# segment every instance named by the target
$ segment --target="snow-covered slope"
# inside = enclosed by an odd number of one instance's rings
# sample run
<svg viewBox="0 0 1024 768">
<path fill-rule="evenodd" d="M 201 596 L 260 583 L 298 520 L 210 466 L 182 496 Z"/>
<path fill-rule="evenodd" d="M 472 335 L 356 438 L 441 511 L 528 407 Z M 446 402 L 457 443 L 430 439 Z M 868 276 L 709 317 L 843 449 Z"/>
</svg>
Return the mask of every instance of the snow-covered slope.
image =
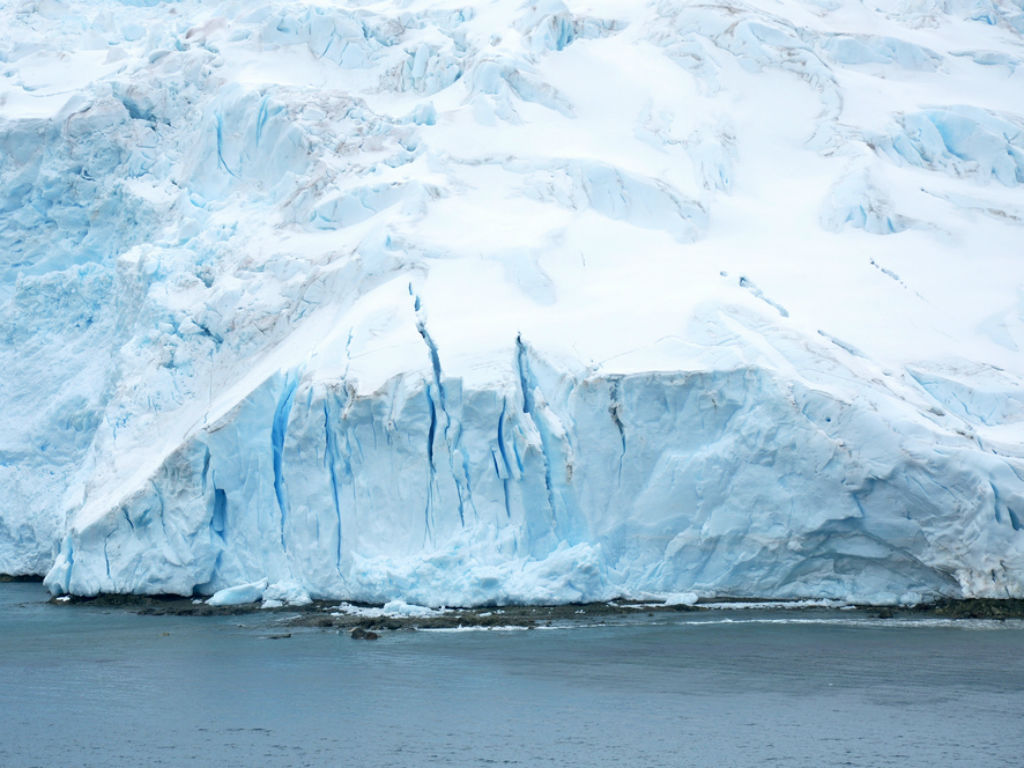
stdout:
<svg viewBox="0 0 1024 768">
<path fill-rule="evenodd" d="M 0 571 L 44 573 L 53 592 L 212 592 L 247 583 L 246 595 L 339 597 L 424 604 L 588 600 L 653 593 L 825 596 L 884 602 L 945 595 L 1024 595 L 1024 7 L 1019 0 L 669 2 L 272 2 L 14 2 L 0 8 L 0 398 Z"/>
</svg>

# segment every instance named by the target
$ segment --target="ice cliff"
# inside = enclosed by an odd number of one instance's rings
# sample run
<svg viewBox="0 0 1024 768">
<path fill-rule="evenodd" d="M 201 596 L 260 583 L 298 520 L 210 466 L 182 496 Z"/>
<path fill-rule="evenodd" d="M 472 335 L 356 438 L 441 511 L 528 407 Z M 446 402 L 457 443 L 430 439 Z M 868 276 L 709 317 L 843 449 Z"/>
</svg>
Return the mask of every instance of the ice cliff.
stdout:
<svg viewBox="0 0 1024 768">
<path fill-rule="evenodd" d="M 950 595 L 1024 597 L 1024 5 L 1018 0 L 631 2 L 208 2 L 14 0 L 0 10 L 0 572 L 45 574 L 51 592 L 218 593 L 217 601 L 327 597 L 424 605 L 578 601 L 672 593 L 831 597 L 881 603 Z"/>
</svg>

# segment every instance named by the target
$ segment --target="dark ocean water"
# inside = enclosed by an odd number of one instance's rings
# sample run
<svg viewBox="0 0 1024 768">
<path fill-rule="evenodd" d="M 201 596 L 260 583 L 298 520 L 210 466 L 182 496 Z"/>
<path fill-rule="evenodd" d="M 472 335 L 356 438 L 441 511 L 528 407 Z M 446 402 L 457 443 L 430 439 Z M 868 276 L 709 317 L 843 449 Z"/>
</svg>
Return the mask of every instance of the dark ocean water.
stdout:
<svg viewBox="0 0 1024 768">
<path fill-rule="evenodd" d="M 1024 766 L 1024 622 L 940 622 L 893 623 L 842 612 L 732 611 L 599 626 L 512 631 L 396 632 L 370 643 L 316 630 L 294 630 L 288 639 L 269 639 L 277 617 L 266 615 L 209 618 L 139 616 L 123 611 L 49 605 L 39 584 L 0 584 L 0 766 L 359 766 L 699 766 L 928 766 Z"/>
</svg>

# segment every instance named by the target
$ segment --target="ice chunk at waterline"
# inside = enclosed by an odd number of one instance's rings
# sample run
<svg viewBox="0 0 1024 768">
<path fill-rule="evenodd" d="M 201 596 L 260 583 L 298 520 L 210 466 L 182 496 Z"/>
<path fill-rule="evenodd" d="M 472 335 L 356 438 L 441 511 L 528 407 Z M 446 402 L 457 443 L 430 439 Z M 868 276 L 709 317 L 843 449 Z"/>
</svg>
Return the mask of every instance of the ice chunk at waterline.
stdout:
<svg viewBox="0 0 1024 768">
<path fill-rule="evenodd" d="M 266 579 L 255 582 L 237 585 L 220 589 L 207 600 L 208 604 L 214 606 L 228 606 L 252 603 L 261 600 L 269 584 Z"/>
</svg>

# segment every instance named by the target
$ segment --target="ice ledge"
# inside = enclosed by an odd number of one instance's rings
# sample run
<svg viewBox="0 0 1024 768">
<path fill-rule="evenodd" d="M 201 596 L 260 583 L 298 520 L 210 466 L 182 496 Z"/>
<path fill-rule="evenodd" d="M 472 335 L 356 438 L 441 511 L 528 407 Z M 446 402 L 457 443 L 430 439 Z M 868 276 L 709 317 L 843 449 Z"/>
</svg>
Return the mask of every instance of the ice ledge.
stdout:
<svg viewBox="0 0 1024 768">
<path fill-rule="evenodd" d="M 431 375 L 398 377 L 379 392 L 360 396 L 344 383 L 282 373 L 265 381 L 220 423 L 195 435 L 104 515 L 71 529 L 45 582 L 53 593 L 215 594 L 240 584 L 288 582 L 315 598 L 384 603 L 398 599 L 424 606 L 587 602 L 645 593 L 733 594 L 771 598 L 814 597 L 878 604 L 944 597 L 1019 597 L 1024 595 L 1024 461 L 995 454 L 927 419 L 907 399 L 846 397 L 765 368 L 574 376 L 556 372 L 521 341 L 510 364 L 514 388 L 469 389 L 437 367 Z"/>
</svg>

